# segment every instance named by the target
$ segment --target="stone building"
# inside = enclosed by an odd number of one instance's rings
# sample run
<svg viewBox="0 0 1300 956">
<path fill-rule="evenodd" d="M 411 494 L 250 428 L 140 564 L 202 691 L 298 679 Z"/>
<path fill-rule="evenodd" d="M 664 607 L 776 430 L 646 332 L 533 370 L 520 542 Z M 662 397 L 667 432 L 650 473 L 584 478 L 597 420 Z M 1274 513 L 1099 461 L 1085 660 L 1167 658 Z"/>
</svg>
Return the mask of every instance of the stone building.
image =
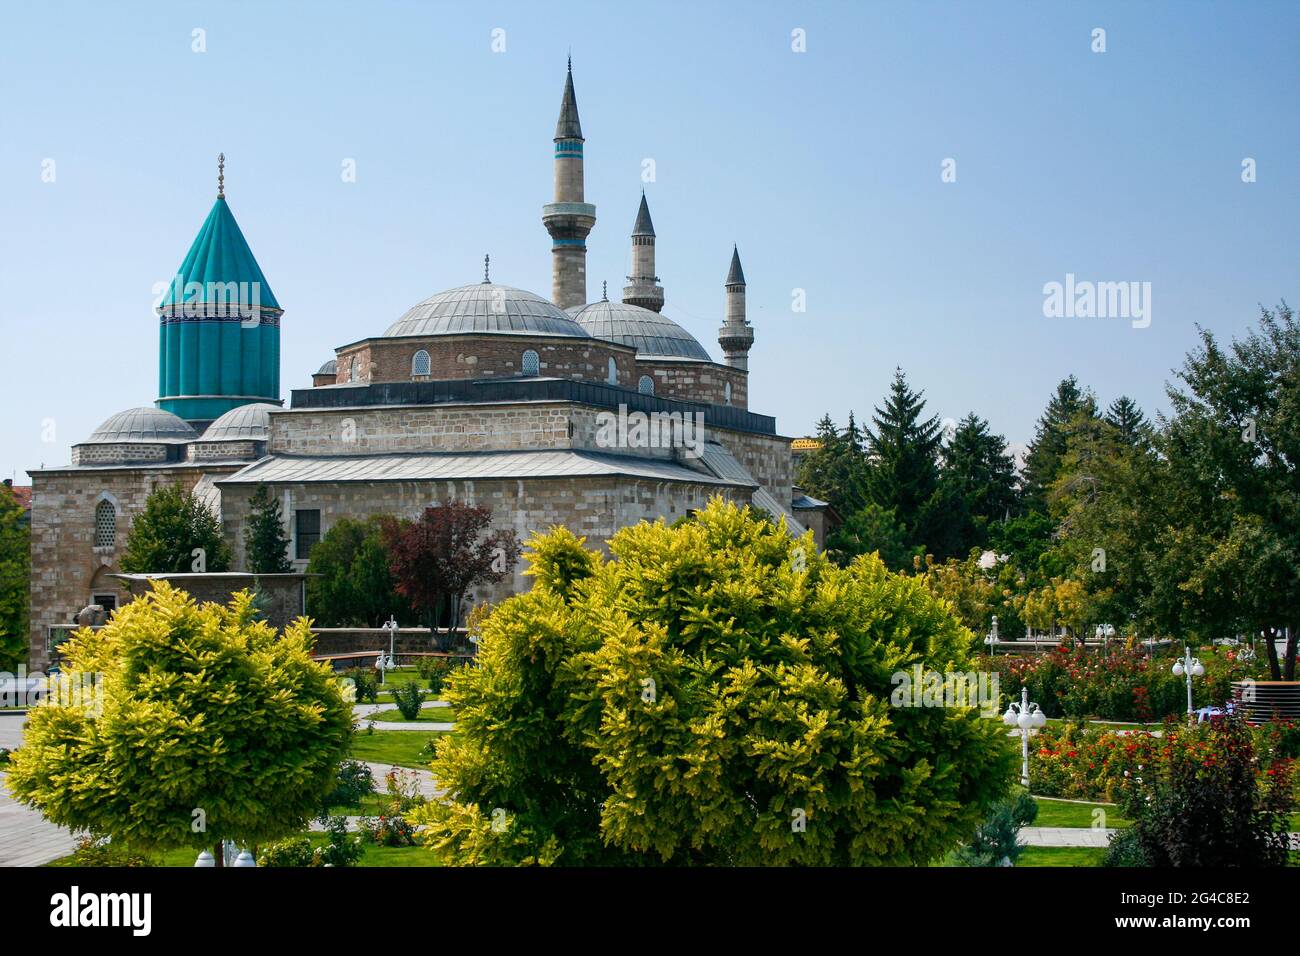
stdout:
<svg viewBox="0 0 1300 956">
<path fill-rule="evenodd" d="M 491 280 L 487 259 L 482 281 L 437 293 L 413 306 L 382 332 L 341 345 L 283 407 L 279 386 L 279 336 L 283 314 L 225 200 L 223 174 L 216 202 L 159 310 L 160 325 L 159 396 L 154 405 L 115 414 L 73 451 L 70 465 L 33 471 L 31 654 L 33 667 L 48 661 L 50 633 L 89 601 L 114 607 L 131 597 L 118 565 L 129 524 L 153 489 L 170 482 L 195 491 L 219 517 L 234 553 L 234 571 L 245 570 L 243 536 L 251 494 L 264 483 L 283 504 L 294 570 L 304 571 L 311 548 L 339 518 L 386 513 L 414 516 L 431 504 L 457 499 L 491 507 L 494 527 L 512 529 L 521 539 L 558 523 L 602 547 L 619 528 L 642 520 L 679 519 L 718 495 L 763 509 L 801 535 L 800 513 L 820 532 L 825 504 L 794 493 L 790 440 L 778 434 L 775 418 L 749 410 L 748 357 L 755 335 L 745 313 L 746 280 L 735 248 L 723 284 L 725 308 L 719 336 L 721 363 L 664 312 L 664 292 L 655 268 L 655 232 L 644 193 L 632 229 L 632 271 L 620 302 L 587 299 L 585 244 L 597 218 L 584 193 L 582 132 L 570 64 L 554 139 L 555 193 L 541 215 L 552 242 L 553 284 L 550 298 Z M 473 597 L 494 601 L 527 586 L 520 567 L 512 578 Z"/>
</svg>

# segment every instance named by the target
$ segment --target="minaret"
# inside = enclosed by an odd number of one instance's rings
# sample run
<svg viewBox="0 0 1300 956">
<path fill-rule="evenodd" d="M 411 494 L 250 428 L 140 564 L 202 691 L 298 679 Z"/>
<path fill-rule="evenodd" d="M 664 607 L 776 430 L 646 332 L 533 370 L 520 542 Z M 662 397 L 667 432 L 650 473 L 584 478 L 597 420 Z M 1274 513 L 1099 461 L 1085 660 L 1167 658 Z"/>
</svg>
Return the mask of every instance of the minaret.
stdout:
<svg viewBox="0 0 1300 956">
<path fill-rule="evenodd" d="M 228 206 L 224 191 L 224 155 L 218 156 L 218 191 L 214 205 L 156 309 L 160 319 L 159 407 L 197 425 L 203 424 L 240 405 L 261 402 L 279 403 L 280 318 L 283 313 Z"/>
<path fill-rule="evenodd" d="M 733 255 L 725 283 L 727 305 L 725 322 L 719 333 L 719 343 L 723 351 L 725 365 L 748 372 L 748 353 L 753 343 L 755 333 L 746 318 L 746 284 L 737 249 L 733 246 Z"/>
<path fill-rule="evenodd" d="M 570 57 L 561 108 L 554 139 L 554 201 L 543 206 L 543 222 L 553 241 L 553 280 L 552 299 L 562 310 L 586 305 L 586 238 L 595 224 L 595 206 L 584 201 L 583 137 L 576 103 Z"/>
<path fill-rule="evenodd" d="M 627 277 L 629 284 L 623 291 L 623 302 L 659 312 L 663 309 L 664 292 L 655 273 L 655 234 L 644 190 L 632 235 L 632 251 L 631 274 Z"/>
</svg>

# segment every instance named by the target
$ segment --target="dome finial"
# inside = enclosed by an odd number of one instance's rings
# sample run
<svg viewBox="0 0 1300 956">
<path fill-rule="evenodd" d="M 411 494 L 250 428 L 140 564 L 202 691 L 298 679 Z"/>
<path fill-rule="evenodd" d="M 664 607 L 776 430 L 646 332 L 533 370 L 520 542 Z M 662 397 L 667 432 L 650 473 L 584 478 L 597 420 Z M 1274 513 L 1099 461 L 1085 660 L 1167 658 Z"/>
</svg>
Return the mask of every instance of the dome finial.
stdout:
<svg viewBox="0 0 1300 956">
<path fill-rule="evenodd" d="M 225 159 L 223 151 L 218 157 L 218 198 L 224 198 L 224 167 Z"/>
<path fill-rule="evenodd" d="M 484 259 L 484 275 L 483 284 L 490 284 L 489 272 L 490 258 L 489 254 L 485 254 Z"/>
<path fill-rule="evenodd" d="M 603 280 L 602 283 L 602 301 L 608 301 L 607 292 L 607 282 Z"/>
</svg>

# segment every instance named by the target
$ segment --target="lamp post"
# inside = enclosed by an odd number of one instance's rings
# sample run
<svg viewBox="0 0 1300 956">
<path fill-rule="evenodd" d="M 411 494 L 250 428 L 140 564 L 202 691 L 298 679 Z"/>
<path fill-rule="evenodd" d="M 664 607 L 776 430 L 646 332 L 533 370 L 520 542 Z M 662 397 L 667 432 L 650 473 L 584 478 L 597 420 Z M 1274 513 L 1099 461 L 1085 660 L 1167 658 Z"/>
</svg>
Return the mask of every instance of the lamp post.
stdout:
<svg viewBox="0 0 1300 956">
<path fill-rule="evenodd" d="M 997 615 L 993 615 L 991 621 L 991 629 L 984 642 L 988 645 L 991 655 L 996 653 L 996 645 L 999 640 L 998 623 Z"/>
<path fill-rule="evenodd" d="M 1104 650 L 1108 653 L 1110 639 L 1114 638 L 1116 631 L 1112 624 L 1098 624 L 1095 631 L 1095 636 L 1098 641 L 1103 643 Z"/>
<path fill-rule="evenodd" d="M 1037 703 L 1029 702 L 1027 688 L 1022 688 L 1021 700 L 1019 704 L 1011 702 L 1003 716 L 1003 723 L 1017 730 L 1022 739 L 1022 771 L 1021 782 L 1024 787 L 1029 787 L 1029 753 L 1028 742 L 1030 737 L 1046 724 L 1046 716 Z"/>
<path fill-rule="evenodd" d="M 1174 676 L 1186 676 L 1187 710 L 1189 722 L 1191 722 L 1194 714 L 1192 680 L 1193 676 L 1200 677 L 1204 675 L 1205 669 L 1201 662 L 1192 656 L 1186 644 L 1183 657 L 1176 660 L 1172 668 Z"/>
<path fill-rule="evenodd" d="M 375 666 L 380 671 L 380 684 L 384 686 L 386 672 L 396 668 L 395 653 L 395 637 L 399 626 L 394 616 L 390 615 L 390 619 L 381 626 L 389 633 L 390 645 L 387 660 L 381 652 Z"/>
</svg>

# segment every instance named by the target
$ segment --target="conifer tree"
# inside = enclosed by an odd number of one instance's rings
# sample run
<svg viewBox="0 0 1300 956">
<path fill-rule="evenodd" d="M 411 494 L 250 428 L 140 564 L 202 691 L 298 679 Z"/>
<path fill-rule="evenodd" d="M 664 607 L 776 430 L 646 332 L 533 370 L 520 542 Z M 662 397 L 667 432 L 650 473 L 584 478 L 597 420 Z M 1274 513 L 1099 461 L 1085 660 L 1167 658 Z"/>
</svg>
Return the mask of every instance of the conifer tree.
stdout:
<svg viewBox="0 0 1300 956">
<path fill-rule="evenodd" d="M 877 407 L 873 417 L 874 429 L 867 430 L 867 445 L 871 459 L 867 482 L 868 496 L 881 508 L 894 510 L 899 522 L 914 543 L 923 543 L 917 539 L 922 509 L 936 492 L 939 478 L 938 455 L 942 439 L 941 426 L 937 416 L 924 418 L 925 403 L 922 392 L 911 390 L 901 369 L 897 369 L 884 407 Z"/>
<path fill-rule="evenodd" d="M 1072 424 L 1081 412 L 1092 419 L 1098 415 L 1096 401 L 1091 393 L 1082 389 L 1075 376 L 1071 375 L 1059 383 L 1036 427 L 1035 437 L 1027 452 L 1022 479 L 1022 488 L 1025 507 L 1029 510 L 1041 514 L 1048 514 L 1047 492 L 1056 480 L 1069 442 Z"/>
<path fill-rule="evenodd" d="M 1150 442 L 1152 430 L 1149 421 L 1134 401 L 1127 396 L 1119 396 L 1108 408 L 1105 420 L 1116 429 L 1121 439 L 1131 446 L 1147 446 Z"/>
<path fill-rule="evenodd" d="M 942 487 L 961 502 L 964 521 L 959 531 L 953 553 L 963 555 L 973 547 L 982 547 L 987 543 L 989 525 L 1010 518 L 1017 505 L 1015 461 L 1008 453 L 1005 438 L 990 431 L 988 422 L 971 412 L 959 422 L 943 453 Z"/>
<path fill-rule="evenodd" d="M 288 555 L 289 539 L 285 530 L 280 502 L 272 495 L 268 486 L 260 483 L 250 500 L 250 514 L 245 533 L 245 545 L 247 569 L 254 573 L 286 573 L 292 570 Z"/>
<path fill-rule="evenodd" d="M 0 486 L 0 671 L 14 672 L 18 664 L 26 661 L 28 637 L 28 605 L 30 566 L 30 531 L 24 519 L 24 509 L 9 486 Z"/>
<path fill-rule="evenodd" d="M 230 548 L 223 538 L 220 520 L 191 492 L 183 490 L 178 483 L 157 488 L 147 498 L 143 512 L 134 519 L 128 534 L 121 562 L 123 573 L 164 573 L 189 572 L 201 569 L 212 572 L 229 570 L 231 558 Z M 195 550 L 201 550 L 201 556 L 195 557 Z"/>
</svg>

